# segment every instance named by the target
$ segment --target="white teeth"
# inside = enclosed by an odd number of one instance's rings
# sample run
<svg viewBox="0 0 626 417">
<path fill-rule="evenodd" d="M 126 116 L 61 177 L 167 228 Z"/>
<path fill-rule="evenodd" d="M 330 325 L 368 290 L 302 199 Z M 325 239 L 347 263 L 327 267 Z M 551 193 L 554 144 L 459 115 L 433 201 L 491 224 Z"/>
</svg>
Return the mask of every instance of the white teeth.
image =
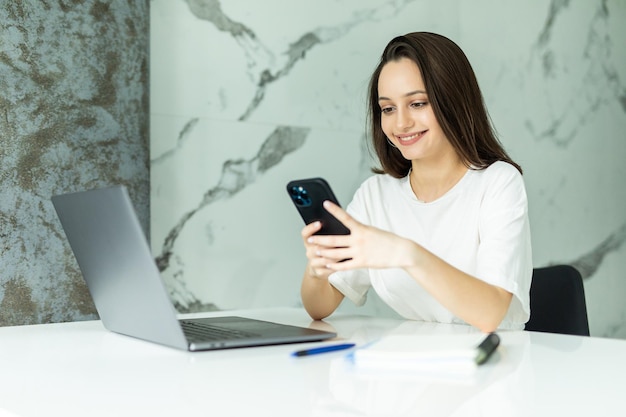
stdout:
<svg viewBox="0 0 626 417">
<path fill-rule="evenodd" d="M 417 137 L 421 134 L 421 132 L 410 136 L 399 138 L 397 138 L 401 141 L 409 141 Z"/>
</svg>

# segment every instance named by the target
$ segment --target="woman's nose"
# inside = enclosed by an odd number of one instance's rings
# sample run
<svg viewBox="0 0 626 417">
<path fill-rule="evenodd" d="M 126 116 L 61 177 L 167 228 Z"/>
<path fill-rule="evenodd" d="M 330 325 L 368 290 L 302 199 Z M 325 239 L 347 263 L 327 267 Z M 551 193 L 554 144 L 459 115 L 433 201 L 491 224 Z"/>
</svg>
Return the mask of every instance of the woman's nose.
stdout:
<svg viewBox="0 0 626 417">
<path fill-rule="evenodd" d="M 403 110 L 398 110 L 396 114 L 397 118 L 396 119 L 396 124 L 397 128 L 401 129 L 405 129 L 412 126 L 413 122 L 413 121 L 410 114 L 407 110 L 401 109 Z"/>
</svg>

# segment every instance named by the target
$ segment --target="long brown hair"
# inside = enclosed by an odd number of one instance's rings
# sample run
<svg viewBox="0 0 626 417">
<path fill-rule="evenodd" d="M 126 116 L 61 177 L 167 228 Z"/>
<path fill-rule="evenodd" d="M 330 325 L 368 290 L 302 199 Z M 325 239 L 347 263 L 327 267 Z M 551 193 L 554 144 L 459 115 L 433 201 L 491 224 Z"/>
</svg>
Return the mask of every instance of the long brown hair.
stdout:
<svg viewBox="0 0 626 417">
<path fill-rule="evenodd" d="M 382 168 L 373 168 L 374 173 L 386 173 L 400 179 L 410 173 L 411 161 L 404 158 L 398 149 L 390 145 L 381 127 L 381 110 L 378 100 L 378 83 L 381 71 L 386 63 L 406 58 L 416 63 L 422 76 L 427 95 L 435 116 L 444 133 L 463 162 L 468 168 L 483 169 L 498 161 L 504 161 L 513 165 L 522 173 L 521 167 L 510 159 L 496 135 L 492 125 L 474 72 L 466 56 L 457 44 L 444 36 L 427 32 L 415 32 L 393 38 L 384 49 L 379 63 L 371 77 L 369 85 L 369 103 L 368 122 L 370 126 L 372 143 Z"/>
</svg>

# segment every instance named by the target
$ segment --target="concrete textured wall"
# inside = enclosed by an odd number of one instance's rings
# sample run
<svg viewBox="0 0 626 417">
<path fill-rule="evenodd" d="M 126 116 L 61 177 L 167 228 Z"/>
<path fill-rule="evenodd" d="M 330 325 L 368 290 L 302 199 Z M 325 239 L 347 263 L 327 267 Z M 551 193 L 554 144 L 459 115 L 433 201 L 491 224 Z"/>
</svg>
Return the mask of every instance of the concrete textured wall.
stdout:
<svg viewBox="0 0 626 417">
<path fill-rule="evenodd" d="M 122 183 L 128 187 L 145 231 L 149 231 L 149 134 L 148 111 L 149 0 L 76 1 L 0 0 L 0 325 L 12 325 L 79 320 L 97 317 L 90 297 L 50 201 L 52 195 Z"/>
</svg>

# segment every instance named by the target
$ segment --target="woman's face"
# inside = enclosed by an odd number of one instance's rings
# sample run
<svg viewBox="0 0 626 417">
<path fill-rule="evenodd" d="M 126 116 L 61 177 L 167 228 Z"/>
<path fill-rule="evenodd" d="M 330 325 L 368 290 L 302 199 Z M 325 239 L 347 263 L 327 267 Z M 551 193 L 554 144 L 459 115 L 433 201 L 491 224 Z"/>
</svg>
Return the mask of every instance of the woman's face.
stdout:
<svg viewBox="0 0 626 417">
<path fill-rule="evenodd" d="M 378 100 L 381 111 L 381 127 L 386 136 L 400 151 L 405 158 L 414 162 L 420 160 L 431 160 L 435 162 L 440 158 L 456 154 L 443 132 L 430 105 L 419 68 L 413 61 L 406 57 L 396 61 L 391 61 L 384 65 L 381 71 L 378 82 Z"/>
</svg>

